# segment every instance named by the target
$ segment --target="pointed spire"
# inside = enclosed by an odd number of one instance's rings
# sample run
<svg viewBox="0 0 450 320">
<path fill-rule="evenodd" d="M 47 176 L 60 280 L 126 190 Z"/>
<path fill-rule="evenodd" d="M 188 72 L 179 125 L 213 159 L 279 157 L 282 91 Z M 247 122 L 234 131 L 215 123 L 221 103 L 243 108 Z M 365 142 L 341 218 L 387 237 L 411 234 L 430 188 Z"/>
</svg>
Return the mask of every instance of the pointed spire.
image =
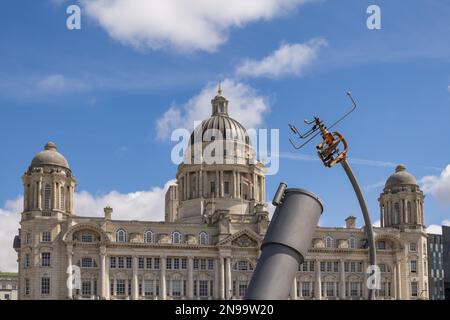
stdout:
<svg viewBox="0 0 450 320">
<path fill-rule="evenodd" d="M 221 82 L 219 82 L 218 89 L 218 95 L 221 96 L 222 94 Z"/>
</svg>

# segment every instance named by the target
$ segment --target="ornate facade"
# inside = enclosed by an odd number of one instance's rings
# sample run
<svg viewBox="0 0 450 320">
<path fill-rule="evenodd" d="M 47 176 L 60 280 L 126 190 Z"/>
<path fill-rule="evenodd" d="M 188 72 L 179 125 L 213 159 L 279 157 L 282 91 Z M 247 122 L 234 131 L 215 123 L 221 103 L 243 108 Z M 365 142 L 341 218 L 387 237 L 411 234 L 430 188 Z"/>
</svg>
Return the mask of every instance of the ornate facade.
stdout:
<svg viewBox="0 0 450 320">
<path fill-rule="evenodd" d="M 212 101 L 212 115 L 194 130 L 182 164 L 178 167 L 175 184 L 166 191 L 165 222 L 129 221 L 114 220 L 113 208 L 104 208 L 104 217 L 91 217 L 77 216 L 74 210 L 76 180 L 66 160 L 57 150 L 55 144 L 49 142 L 43 151 L 37 154 L 23 177 L 24 201 L 20 232 L 15 241 L 19 267 L 19 299 L 238 299 L 243 297 L 259 255 L 259 245 L 267 229 L 269 221 L 265 195 L 265 166 L 255 159 L 255 154 L 244 126 L 228 116 L 228 103 L 220 91 Z M 427 237 L 424 231 L 423 196 L 413 176 L 406 172 L 404 166 L 400 166 L 388 180 L 380 199 L 381 228 L 375 228 L 378 251 L 378 262 L 382 275 L 381 288 L 377 295 L 379 299 L 409 299 L 428 298 L 427 277 Z M 291 299 L 362 299 L 367 295 L 365 270 L 367 265 L 367 249 L 363 230 L 355 227 L 355 217 L 349 217 L 344 228 L 328 228 L 318 227 L 309 252 L 291 288 Z M 69 289 L 67 285 L 68 274 L 80 270 L 79 288 Z M 224 148 L 211 148 L 216 143 Z"/>
</svg>

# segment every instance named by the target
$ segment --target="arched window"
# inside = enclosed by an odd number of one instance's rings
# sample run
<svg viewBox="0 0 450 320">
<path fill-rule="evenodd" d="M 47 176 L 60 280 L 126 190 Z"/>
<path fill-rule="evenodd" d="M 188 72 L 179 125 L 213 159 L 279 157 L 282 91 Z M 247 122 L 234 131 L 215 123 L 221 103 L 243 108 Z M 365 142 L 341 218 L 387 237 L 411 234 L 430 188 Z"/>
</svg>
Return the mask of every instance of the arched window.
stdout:
<svg viewBox="0 0 450 320">
<path fill-rule="evenodd" d="M 357 245 L 357 243 L 356 239 L 354 237 L 350 237 L 348 240 L 348 247 L 352 249 L 356 249 L 357 247 L 356 243 Z"/>
<path fill-rule="evenodd" d="M 63 186 L 61 186 L 60 189 L 60 209 L 63 210 L 65 209 L 65 190 Z"/>
<path fill-rule="evenodd" d="M 378 249 L 383 250 L 387 249 L 386 248 L 386 242 L 384 241 L 378 241 L 377 244 Z"/>
<path fill-rule="evenodd" d="M 116 232 L 116 242 L 126 242 L 126 234 L 125 230 L 121 229 Z"/>
<path fill-rule="evenodd" d="M 199 235 L 199 241 L 201 245 L 208 245 L 209 243 L 208 238 L 208 234 L 205 232 L 201 232 Z"/>
<path fill-rule="evenodd" d="M 326 248 L 333 248 L 334 244 L 334 241 L 332 237 L 328 236 L 325 239 L 325 244 Z"/>
<path fill-rule="evenodd" d="M 397 224 L 400 223 L 400 205 L 397 201 L 394 206 L 395 215 L 394 216 L 395 222 L 393 223 Z"/>
<path fill-rule="evenodd" d="M 182 236 L 180 232 L 176 231 L 172 233 L 172 242 L 173 244 L 177 244 L 181 243 L 181 238 Z"/>
<path fill-rule="evenodd" d="M 153 241 L 153 232 L 151 231 L 146 231 L 144 234 L 144 242 L 147 243 L 152 243 Z"/>
<path fill-rule="evenodd" d="M 44 209 L 49 210 L 51 209 L 51 186 L 48 184 L 46 184 L 44 188 Z"/>
</svg>

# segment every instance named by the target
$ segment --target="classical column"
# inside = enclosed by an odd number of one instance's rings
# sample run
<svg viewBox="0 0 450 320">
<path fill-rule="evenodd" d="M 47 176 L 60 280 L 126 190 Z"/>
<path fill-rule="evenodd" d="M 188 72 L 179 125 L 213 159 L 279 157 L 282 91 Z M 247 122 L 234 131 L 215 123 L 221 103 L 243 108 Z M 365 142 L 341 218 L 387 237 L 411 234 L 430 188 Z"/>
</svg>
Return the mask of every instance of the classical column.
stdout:
<svg viewBox="0 0 450 320">
<path fill-rule="evenodd" d="M 193 299 L 194 297 L 194 292 L 193 288 L 194 284 L 193 277 L 193 259 L 194 258 L 190 257 L 188 259 L 188 299 Z"/>
<path fill-rule="evenodd" d="M 106 249 L 103 245 L 100 248 L 100 269 L 99 282 L 99 286 L 100 298 L 102 299 L 106 299 L 106 284 L 105 282 L 106 274 L 105 270 L 106 266 Z"/>
<path fill-rule="evenodd" d="M 38 194 L 37 200 L 38 205 L 36 206 L 38 206 L 38 210 L 42 210 L 42 177 L 40 177 L 38 184 L 38 189 L 37 196 Z"/>
<path fill-rule="evenodd" d="M 316 265 L 315 284 L 315 293 L 314 295 L 315 299 L 320 300 L 321 300 L 321 278 L 320 261 L 318 260 L 315 261 Z"/>
<path fill-rule="evenodd" d="M 401 266 L 400 264 L 400 260 L 397 260 L 395 265 L 396 273 L 395 271 L 396 277 L 396 296 L 397 294 L 396 299 L 402 299 L 401 284 L 401 269 L 400 271 Z"/>
<path fill-rule="evenodd" d="M 294 277 L 294 278 L 291 288 L 290 296 L 291 300 L 297 300 L 297 277 Z"/>
<path fill-rule="evenodd" d="M 203 197 L 203 171 L 201 170 L 199 171 L 198 172 L 198 198 Z"/>
<path fill-rule="evenodd" d="M 224 298 L 225 300 L 225 281 L 224 276 L 225 278 L 224 261 L 224 257 L 220 257 L 220 283 L 219 298 L 223 300 Z"/>
<path fill-rule="evenodd" d="M 231 266 L 231 257 L 227 257 L 225 261 L 226 261 L 226 284 L 227 282 L 226 289 L 226 296 L 229 301 L 232 297 L 232 285 Z"/>
<path fill-rule="evenodd" d="M 340 259 L 340 270 L 339 268 L 340 274 L 340 293 L 339 297 L 340 299 L 344 299 L 346 298 L 345 287 L 345 264 L 344 259 Z"/>
<path fill-rule="evenodd" d="M 55 182 L 53 182 L 53 193 L 52 191 L 53 198 L 52 196 L 53 201 L 52 206 L 53 210 L 56 210 L 57 208 L 57 183 Z"/>
<path fill-rule="evenodd" d="M 131 295 L 132 300 L 138 300 L 139 295 L 138 290 L 139 290 L 138 281 L 138 258 L 137 256 L 133 256 L 132 273 L 132 278 L 131 289 L 132 297 Z"/>
<path fill-rule="evenodd" d="M 105 299 L 110 299 L 110 278 L 109 274 L 110 262 L 110 256 L 109 258 L 106 254 L 105 256 L 105 274 L 104 279 L 105 283 L 104 284 L 105 295 Z"/>
<path fill-rule="evenodd" d="M 67 258 L 68 268 L 67 270 L 68 276 L 71 281 L 71 285 L 66 287 L 68 288 L 67 294 L 67 298 L 70 300 L 73 299 L 73 293 L 72 286 L 74 283 L 76 279 L 73 279 L 73 271 L 72 267 L 73 263 L 72 264 L 73 247 L 70 245 L 68 245 L 67 248 Z"/>
<path fill-rule="evenodd" d="M 222 169 L 220 172 L 220 197 L 224 197 L 224 175 Z"/>
<path fill-rule="evenodd" d="M 160 297 L 162 300 L 166 300 L 167 296 L 166 289 L 166 257 L 161 257 L 161 262 L 160 269 L 161 267 L 160 286 Z"/>
<path fill-rule="evenodd" d="M 236 198 L 237 196 L 237 175 L 235 170 L 233 170 L 233 198 Z"/>
<path fill-rule="evenodd" d="M 220 261 L 220 259 L 218 263 L 218 259 L 215 259 L 214 264 L 214 299 L 219 299 L 220 295 L 219 293 L 220 291 L 219 283 L 220 281 L 220 266 L 219 268 Z"/>
<path fill-rule="evenodd" d="M 220 171 L 216 170 L 216 174 L 215 189 L 215 196 L 218 197 L 220 196 L 219 191 L 219 187 L 220 181 L 219 176 L 219 172 Z"/>
<path fill-rule="evenodd" d="M 187 198 L 185 199 L 190 199 L 191 197 L 191 193 L 190 178 L 190 173 L 188 173 L 190 172 L 186 173 L 187 184 L 187 188 L 186 192 L 187 194 Z"/>
<path fill-rule="evenodd" d="M 368 297 L 368 292 L 367 281 L 368 277 L 367 272 L 368 264 L 365 260 L 363 263 L 363 275 L 364 273 L 363 282 L 363 297 Z"/>
</svg>

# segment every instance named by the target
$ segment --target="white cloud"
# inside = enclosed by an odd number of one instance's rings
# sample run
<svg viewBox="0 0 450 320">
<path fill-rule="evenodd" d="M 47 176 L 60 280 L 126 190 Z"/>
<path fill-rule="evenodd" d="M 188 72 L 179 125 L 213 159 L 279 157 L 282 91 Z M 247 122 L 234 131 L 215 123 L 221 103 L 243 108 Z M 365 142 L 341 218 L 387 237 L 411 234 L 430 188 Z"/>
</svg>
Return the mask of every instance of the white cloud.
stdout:
<svg viewBox="0 0 450 320">
<path fill-rule="evenodd" d="M 164 220 L 165 203 L 165 193 L 168 187 L 176 181 L 172 180 L 167 182 L 163 188 L 159 187 L 154 187 L 147 191 L 140 191 L 131 193 L 123 194 L 116 191 L 112 191 L 104 195 L 95 196 L 85 191 L 76 194 L 75 205 L 75 209 L 78 216 L 92 216 L 94 217 L 103 216 L 103 208 L 110 205 L 114 210 L 113 215 L 113 219 L 118 220 L 129 220 L 160 221 Z M 23 208 L 23 197 L 21 196 L 13 200 L 7 201 L 4 208 L 0 208 L 0 271 L 6 271 L 17 272 L 17 255 L 13 248 L 13 244 L 14 236 L 18 234 L 18 230 L 20 227 L 20 214 Z"/>
<path fill-rule="evenodd" d="M 3 271 L 17 272 L 17 255 L 13 247 L 14 236 L 18 234 L 18 230 L 20 227 L 19 222 L 21 217 L 20 214 L 23 204 L 23 197 L 21 196 L 13 200 L 7 201 L 3 208 L 0 208 L 0 270 Z"/>
<path fill-rule="evenodd" d="M 75 204 L 75 210 L 77 215 L 84 216 L 103 216 L 103 209 L 107 206 L 114 208 L 113 219 L 118 220 L 133 220 L 160 221 L 164 220 L 165 202 L 165 193 L 170 185 L 175 183 L 175 180 L 171 180 L 166 183 L 164 187 L 154 187 L 147 191 L 140 191 L 124 194 L 116 191 L 112 191 L 104 195 L 98 196 L 94 196 L 88 192 L 82 191 L 76 195 Z"/>
<path fill-rule="evenodd" d="M 211 52 L 215 50 L 227 40 L 229 30 L 234 27 L 243 27 L 245 24 L 260 20 L 267 20 L 291 11 L 308 0 L 192 0 L 177 0 L 151 1 L 145 0 L 80 0 L 88 16 L 98 22 L 100 26 L 104 28 L 112 38 L 124 44 L 140 49 L 158 49 L 166 47 L 171 47 L 180 50 L 199 50 Z"/>
<path fill-rule="evenodd" d="M 41 92 L 53 93 L 57 93 L 69 91 L 78 91 L 87 89 L 86 84 L 78 80 L 73 79 L 69 79 L 61 74 L 51 74 L 43 77 L 37 80 L 36 84 L 36 88 Z"/>
<path fill-rule="evenodd" d="M 422 188 L 425 193 L 429 193 L 439 201 L 444 204 L 450 204 L 450 164 L 441 172 L 440 176 L 433 176 L 435 175 L 426 176 L 421 179 Z"/>
<path fill-rule="evenodd" d="M 381 225 L 381 223 L 379 219 L 374 222 L 372 224 L 373 227 L 380 227 Z"/>
<path fill-rule="evenodd" d="M 179 128 L 183 128 L 193 132 L 195 121 L 201 121 L 207 118 L 211 115 L 211 100 L 217 93 L 217 83 L 209 83 L 200 93 L 192 98 L 180 107 L 174 105 L 169 108 L 160 119 L 158 119 L 156 124 L 157 136 L 160 139 L 168 138 L 173 130 Z M 246 129 L 255 128 L 262 123 L 264 114 L 269 108 L 267 100 L 262 96 L 257 93 L 255 89 L 245 84 L 229 79 L 225 79 L 221 84 L 223 94 L 229 101 L 229 107 L 228 109 L 230 116 L 239 121 Z"/>
<path fill-rule="evenodd" d="M 442 234 L 442 226 L 450 226 L 450 220 L 446 219 L 447 220 L 442 221 L 442 225 L 439 225 L 433 224 L 427 227 L 426 230 L 427 233 L 438 234 Z"/>
<path fill-rule="evenodd" d="M 236 69 L 236 74 L 241 76 L 258 77 L 278 78 L 287 75 L 301 76 L 304 72 L 305 68 L 311 64 L 317 56 L 319 49 L 326 45 L 326 41 L 323 39 L 314 39 L 305 43 L 289 44 L 284 44 L 271 54 L 260 60 L 248 59 L 243 61 Z"/>
</svg>

